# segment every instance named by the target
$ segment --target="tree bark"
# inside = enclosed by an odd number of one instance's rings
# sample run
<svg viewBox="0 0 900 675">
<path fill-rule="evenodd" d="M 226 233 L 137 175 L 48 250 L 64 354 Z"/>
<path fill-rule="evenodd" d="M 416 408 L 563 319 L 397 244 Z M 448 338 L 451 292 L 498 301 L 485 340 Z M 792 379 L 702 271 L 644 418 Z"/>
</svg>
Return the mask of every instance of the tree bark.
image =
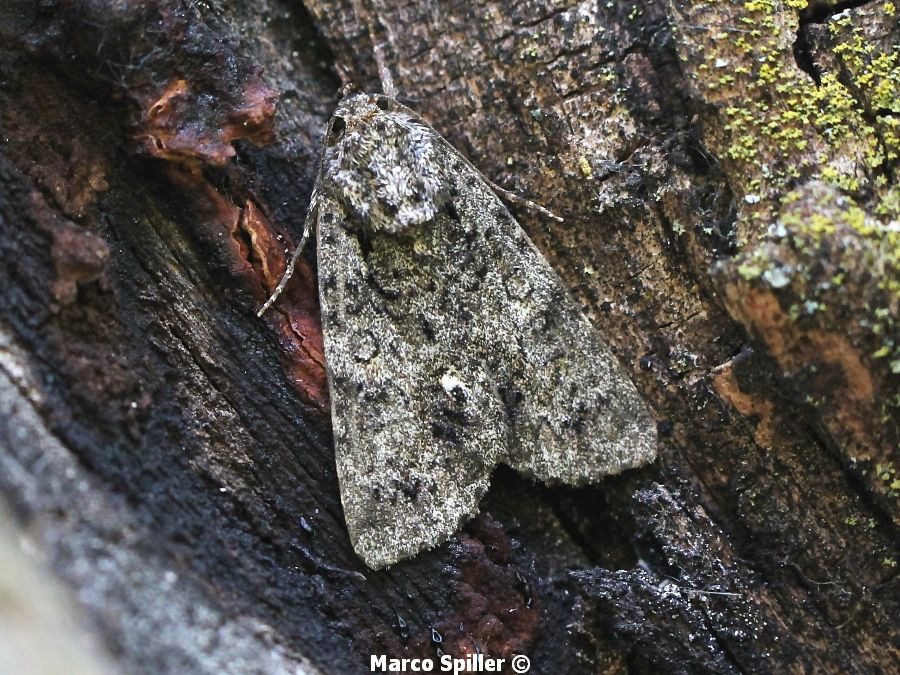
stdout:
<svg viewBox="0 0 900 675">
<path fill-rule="evenodd" d="M 131 672 L 369 672 L 369 654 L 435 658 L 434 629 L 450 655 L 530 656 L 533 672 L 890 672 L 898 657 L 897 541 L 900 428 L 900 196 L 895 179 L 900 151 L 900 72 L 898 9 L 889 2 L 529 2 L 221 1 L 4 0 L 0 60 L 0 208 L 3 294 L 0 312 L 0 491 L 29 550 L 75 593 L 72 600 L 116 667 Z M 478 517 L 447 544 L 378 573 L 367 570 L 349 547 L 335 474 L 314 264 L 309 250 L 279 309 L 258 320 L 254 313 L 278 280 L 305 218 L 321 137 L 344 80 L 374 92 L 388 76 L 411 105 L 492 181 L 564 216 L 563 225 L 521 208 L 517 219 L 571 289 L 656 413 L 660 458 L 654 465 L 583 488 L 544 487 L 500 468 Z"/>
</svg>

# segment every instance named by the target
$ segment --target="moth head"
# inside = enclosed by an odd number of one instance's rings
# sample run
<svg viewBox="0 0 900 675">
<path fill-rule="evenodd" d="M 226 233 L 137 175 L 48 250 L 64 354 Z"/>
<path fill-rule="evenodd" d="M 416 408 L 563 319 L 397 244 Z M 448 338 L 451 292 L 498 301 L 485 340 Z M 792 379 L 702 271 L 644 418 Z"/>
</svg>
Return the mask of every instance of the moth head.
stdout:
<svg viewBox="0 0 900 675">
<path fill-rule="evenodd" d="M 401 112 L 406 110 L 403 106 L 390 97 L 380 94 L 350 93 L 342 98 L 334 114 L 335 117 L 339 117 L 357 124 L 364 124 L 373 117 L 381 113 L 392 112 Z"/>
<path fill-rule="evenodd" d="M 446 201 L 446 181 L 441 160 L 446 154 L 441 145 L 442 141 L 430 127 L 401 105 L 383 95 L 354 94 L 343 99 L 329 123 L 324 142 L 321 187 L 345 207 L 348 216 L 372 232 L 398 233 L 408 228 L 422 225 L 434 219 Z"/>
</svg>

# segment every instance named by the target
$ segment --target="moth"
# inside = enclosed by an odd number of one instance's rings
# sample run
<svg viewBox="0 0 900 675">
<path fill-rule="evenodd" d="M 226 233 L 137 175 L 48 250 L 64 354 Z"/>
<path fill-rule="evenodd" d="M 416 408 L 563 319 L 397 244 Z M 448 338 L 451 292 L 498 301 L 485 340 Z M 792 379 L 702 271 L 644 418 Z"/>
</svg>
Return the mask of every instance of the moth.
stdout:
<svg viewBox="0 0 900 675">
<path fill-rule="evenodd" d="M 477 512 L 493 470 L 500 462 L 546 483 L 584 484 L 650 462 L 656 455 L 655 425 L 641 396 L 563 284 L 480 173 L 417 114 L 388 96 L 351 93 L 343 97 L 328 125 L 304 235 L 281 282 L 260 313 L 270 306 L 284 287 L 311 229 L 316 229 L 320 302 L 331 400 L 336 462 L 346 522 L 354 549 L 368 566 L 376 570 L 443 542 Z"/>
</svg>

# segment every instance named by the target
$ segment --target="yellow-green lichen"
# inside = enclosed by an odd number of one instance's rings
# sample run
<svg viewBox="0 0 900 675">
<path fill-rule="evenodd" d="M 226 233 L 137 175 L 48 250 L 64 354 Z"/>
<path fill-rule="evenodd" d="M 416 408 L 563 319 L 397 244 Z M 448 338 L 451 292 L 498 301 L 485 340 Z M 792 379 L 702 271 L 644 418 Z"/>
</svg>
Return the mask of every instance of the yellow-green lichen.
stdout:
<svg viewBox="0 0 900 675">
<path fill-rule="evenodd" d="M 744 210 L 744 228 L 759 219 L 766 221 L 772 215 L 770 202 L 799 180 L 820 179 L 850 194 L 870 193 L 887 196 L 886 167 L 897 160 L 900 150 L 900 120 L 889 115 L 880 115 L 875 123 L 870 122 L 871 109 L 895 111 L 900 105 L 900 55 L 897 50 L 882 54 L 844 14 L 832 21 L 830 34 L 841 37 L 834 47 L 834 54 L 844 61 L 852 60 L 857 80 L 853 91 L 838 78 L 839 70 L 823 73 L 819 83 L 798 68 L 792 50 L 800 10 L 807 6 L 807 0 L 747 0 L 725 14 L 718 4 L 697 4 L 690 22 L 695 25 L 708 18 L 709 33 L 722 39 L 697 41 L 691 58 L 703 65 L 692 72 L 699 86 L 713 103 L 718 103 L 725 118 L 725 136 L 715 139 L 716 150 L 734 164 L 730 172 L 740 186 L 759 193 L 764 197 L 758 205 Z M 896 218 L 900 212 L 896 196 L 876 210 L 877 215 Z M 691 30 L 683 28 L 689 38 Z"/>
<path fill-rule="evenodd" d="M 743 279 L 747 281 L 752 281 L 762 276 L 765 268 L 757 261 L 752 262 L 747 262 L 738 266 L 738 272 Z"/>
<path fill-rule="evenodd" d="M 592 168 L 589 160 L 583 155 L 579 157 L 579 168 L 582 174 L 586 179 L 590 180 L 593 177 Z"/>
</svg>

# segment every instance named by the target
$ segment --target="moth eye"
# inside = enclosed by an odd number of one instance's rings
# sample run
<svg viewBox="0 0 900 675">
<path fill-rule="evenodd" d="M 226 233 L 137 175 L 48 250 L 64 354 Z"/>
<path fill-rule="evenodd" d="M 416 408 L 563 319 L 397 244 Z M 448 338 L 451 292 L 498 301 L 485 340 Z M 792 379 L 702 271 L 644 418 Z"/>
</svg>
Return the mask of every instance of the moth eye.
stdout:
<svg viewBox="0 0 900 675">
<path fill-rule="evenodd" d="M 327 135 L 327 143 L 332 144 L 340 138 L 346 127 L 345 120 L 341 117 L 336 116 L 332 118 Z"/>
<path fill-rule="evenodd" d="M 376 99 L 376 103 L 377 107 L 383 111 L 387 111 L 389 107 L 389 102 L 386 96 L 378 96 Z"/>
</svg>

